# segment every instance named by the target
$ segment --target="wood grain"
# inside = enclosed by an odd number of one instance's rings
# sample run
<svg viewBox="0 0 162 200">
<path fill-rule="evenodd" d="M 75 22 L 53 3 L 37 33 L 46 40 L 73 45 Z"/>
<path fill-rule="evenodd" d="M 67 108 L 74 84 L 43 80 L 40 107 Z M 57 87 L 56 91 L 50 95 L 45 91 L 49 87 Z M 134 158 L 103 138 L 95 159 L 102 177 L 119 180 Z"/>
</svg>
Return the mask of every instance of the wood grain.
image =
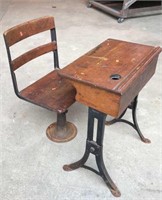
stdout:
<svg viewBox="0 0 162 200">
<path fill-rule="evenodd" d="M 60 76 L 61 76 L 71 81 L 77 91 L 76 100 L 86 105 L 115 117 L 118 117 L 138 94 L 147 82 L 148 82 L 155 72 L 156 65 L 159 53 L 161 52 L 161 47 L 156 47 L 117 40 L 112 39 L 108 39 L 93 49 L 70 64 L 59 72 Z M 120 77 L 118 79 L 115 77 Z M 114 76 L 115 78 L 111 78 Z"/>
</svg>

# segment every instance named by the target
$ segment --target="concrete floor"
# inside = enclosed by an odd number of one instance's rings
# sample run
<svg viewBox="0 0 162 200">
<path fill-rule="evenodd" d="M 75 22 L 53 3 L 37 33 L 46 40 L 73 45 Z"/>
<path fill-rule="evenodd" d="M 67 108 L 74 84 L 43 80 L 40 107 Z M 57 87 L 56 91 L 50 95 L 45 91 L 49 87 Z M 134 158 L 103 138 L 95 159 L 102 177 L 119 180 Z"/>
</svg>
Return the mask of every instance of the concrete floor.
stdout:
<svg viewBox="0 0 162 200">
<path fill-rule="evenodd" d="M 60 66 L 63 67 L 107 38 L 113 38 L 156 46 L 162 46 L 162 15 L 151 16 L 128 19 L 122 24 L 118 24 L 115 18 L 96 10 L 86 8 L 87 0 L 77 0 L 29 1 L 22 0 L 4 1 L 1 0 L 1 16 L 0 27 L 0 42 L 1 54 L 0 58 L 1 112 L 0 125 L 1 123 L 1 161 L 0 165 L 2 178 L 0 185 L 1 190 L 0 199 L 5 200 L 96 200 L 108 200 L 116 199 L 111 194 L 100 177 L 89 171 L 84 169 L 79 169 L 72 172 L 63 172 L 62 165 L 79 160 L 84 153 L 87 123 L 87 107 L 80 104 L 76 103 L 70 108 L 67 116 L 69 121 L 72 121 L 78 127 L 78 133 L 76 138 L 70 142 L 61 144 L 54 143 L 48 140 L 45 133 L 47 126 L 51 123 L 56 120 L 56 114 L 47 110 L 33 105 L 21 100 L 16 97 L 13 91 L 4 42 L 2 37 L 2 33 L 9 28 L 22 22 L 45 15 L 51 15 L 55 17 L 59 49 Z M 152 144 L 145 144 L 141 142 L 136 133 L 132 128 L 125 124 L 119 123 L 105 128 L 104 151 L 104 156 L 105 164 L 110 175 L 122 193 L 121 200 L 158 200 L 162 199 L 162 169 L 162 126 L 160 116 L 162 119 L 162 81 L 162 53 L 158 61 L 156 73 L 147 85 L 143 89 L 139 96 L 138 113 L 139 124 L 144 135 L 152 140 Z M 93 155 L 88 162 L 89 165 L 96 168 Z M 127 113 L 126 118 L 130 119 L 130 113 Z M 34 75 L 39 71 L 35 68 Z M 53 4 L 57 8 L 52 8 Z M 39 70 L 43 70 L 42 66 Z"/>
</svg>

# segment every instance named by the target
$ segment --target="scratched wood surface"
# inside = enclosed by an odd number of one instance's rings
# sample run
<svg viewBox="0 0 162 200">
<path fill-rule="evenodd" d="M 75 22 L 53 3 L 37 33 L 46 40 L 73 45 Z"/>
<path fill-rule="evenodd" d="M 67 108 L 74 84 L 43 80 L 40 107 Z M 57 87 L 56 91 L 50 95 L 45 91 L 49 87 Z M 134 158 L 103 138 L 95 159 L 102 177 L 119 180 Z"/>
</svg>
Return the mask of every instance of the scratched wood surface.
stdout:
<svg viewBox="0 0 162 200">
<path fill-rule="evenodd" d="M 81 57 L 70 64 L 59 72 L 60 76 L 69 79 L 72 84 L 73 84 L 77 91 L 76 100 L 86 105 L 98 110 L 116 117 L 120 115 L 131 102 L 153 75 L 155 71 L 158 56 L 161 51 L 161 47 L 155 47 L 133 43 L 111 39 L 108 39 Z"/>
<path fill-rule="evenodd" d="M 24 100 L 26 100 L 32 103 L 56 112 L 61 113 L 65 112 L 75 101 L 76 90 L 71 84 L 61 78 L 57 73 L 58 69 L 54 70 L 49 73 L 44 75 L 43 77 L 31 84 L 27 87 L 20 91 L 16 79 L 17 73 L 16 75 L 16 70 L 21 67 L 27 67 L 23 65 L 34 59 L 38 58 L 42 55 L 53 52 L 52 58 L 53 57 L 55 58 L 54 63 L 56 63 L 57 49 L 57 43 L 54 32 L 55 27 L 54 18 L 51 16 L 47 16 L 28 21 L 11 28 L 4 32 L 4 37 L 8 54 L 9 61 L 14 88 L 17 96 Z M 37 46 L 30 50 L 22 54 L 13 59 L 11 54 L 10 47 L 19 42 L 33 35 L 35 35 L 48 30 L 51 35 L 51 42 L 45 44 L 45 40 L 43 45 Z M 31 37 L 30 44 L 34 43 L 34 39 L 33 41 Z M 39 66 L 39 59 L 38 64 Z"/>
<path fill-rule="evenodd" d="M 32 84 L 21 91 L 20 90 L 20 95 L 27 100 L 40 106 L 48 109 L 54 111 L 61 113 L 65 112 L 75 101 L 76 90 L 75 89 L 72 85 L 65 80 L 58 76 L 57 71 L 58 70 L 54 70 L 37 81 Z"/>
<path fill-rule="evenodd" d="M 33 35 L 55 28 L 54 19 L 52 16 L 46 16 L 41 18 L 28 21 L 9 29 L 8 30 L 4 32 L 6 42 L 8 47 L 9 47 L 22 40 Z"/>
</svg>

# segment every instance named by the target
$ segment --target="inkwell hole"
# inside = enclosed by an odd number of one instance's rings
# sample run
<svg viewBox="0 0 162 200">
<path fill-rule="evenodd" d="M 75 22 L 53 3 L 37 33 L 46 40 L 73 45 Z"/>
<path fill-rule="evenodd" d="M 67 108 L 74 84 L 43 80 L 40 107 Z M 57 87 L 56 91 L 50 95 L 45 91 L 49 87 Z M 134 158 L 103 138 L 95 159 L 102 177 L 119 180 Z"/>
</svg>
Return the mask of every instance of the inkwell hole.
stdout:
<svg viewBox="0 0 162 200">
<path fill-rule="evenodd" d="M 121 75 L 117 74 L 113 74 L 109 77 L 113 80 L 117 80 L 121 79 Z"/>
</svg>

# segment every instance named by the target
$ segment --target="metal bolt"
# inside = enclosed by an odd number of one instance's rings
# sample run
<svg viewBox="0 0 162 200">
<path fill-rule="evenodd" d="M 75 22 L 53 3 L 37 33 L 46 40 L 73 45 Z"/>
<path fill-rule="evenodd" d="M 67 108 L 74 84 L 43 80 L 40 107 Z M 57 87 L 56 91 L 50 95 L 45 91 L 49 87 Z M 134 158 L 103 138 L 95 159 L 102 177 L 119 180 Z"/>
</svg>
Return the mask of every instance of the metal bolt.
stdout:
<svg viewBox="0 0 162 200">
<path fill-rule="evenodd" d="M 95 148 L 93 147 L 92 148 L 91 146 L 90 151 L 92 154 L 95 150 Z"/>
</svg>

